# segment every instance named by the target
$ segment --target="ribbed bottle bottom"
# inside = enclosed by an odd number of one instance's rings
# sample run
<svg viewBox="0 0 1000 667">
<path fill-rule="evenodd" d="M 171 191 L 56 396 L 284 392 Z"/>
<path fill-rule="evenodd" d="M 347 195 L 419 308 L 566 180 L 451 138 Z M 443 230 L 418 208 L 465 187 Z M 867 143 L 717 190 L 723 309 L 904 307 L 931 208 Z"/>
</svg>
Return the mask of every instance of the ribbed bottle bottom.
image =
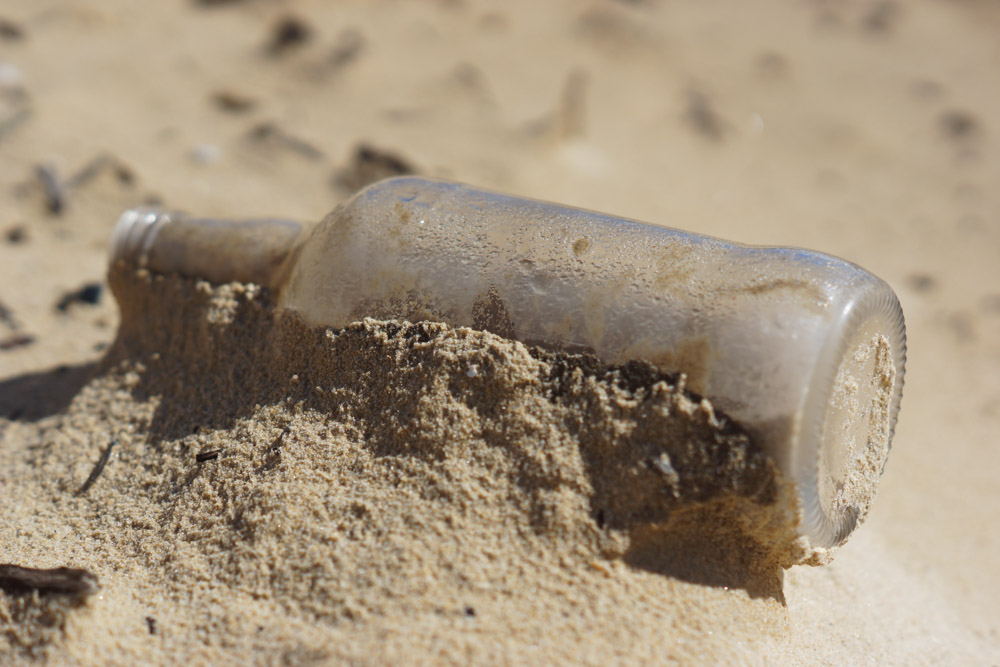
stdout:
<svg viewBox="0 0 1000 667">
<path fill-rule="evenodd" d="M 840 545 L 867 515 L 887 459 L 901 399 L 906 353 L 905 323 L 898 300 L 887 286 L 870 292 L 850 309 L 840 327 L 840 334 L 829 345 L 819 373 L 812 384 L 801 427 L 802 445 L 796 468 L 796 477 L 803 506 L 803 531 L 816 547 L 831 547 Z"/>
</svg>

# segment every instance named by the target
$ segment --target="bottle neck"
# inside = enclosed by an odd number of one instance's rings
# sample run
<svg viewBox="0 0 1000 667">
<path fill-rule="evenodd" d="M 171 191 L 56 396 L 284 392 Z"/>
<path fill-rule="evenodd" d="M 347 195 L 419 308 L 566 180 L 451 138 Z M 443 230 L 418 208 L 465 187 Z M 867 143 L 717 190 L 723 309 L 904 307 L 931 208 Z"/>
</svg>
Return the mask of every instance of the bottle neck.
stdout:
<svg viewBox="0 0 1000 667">
<path fill-rule="evenodd" d="M 218 284 L 235 281 L 258 284 L 272 288 L 280 288 L 288 272 L 288 261 L 303 235 L 304 226 L 297 222 L 273 219 L 243 220 L 227 220 L 189 217 L 185 215 L 148 209 L 137 209 L 126 212 L 120 219 L 112 236 L 112 259 L 160 273 L 197 277 Z"/>
</svg>

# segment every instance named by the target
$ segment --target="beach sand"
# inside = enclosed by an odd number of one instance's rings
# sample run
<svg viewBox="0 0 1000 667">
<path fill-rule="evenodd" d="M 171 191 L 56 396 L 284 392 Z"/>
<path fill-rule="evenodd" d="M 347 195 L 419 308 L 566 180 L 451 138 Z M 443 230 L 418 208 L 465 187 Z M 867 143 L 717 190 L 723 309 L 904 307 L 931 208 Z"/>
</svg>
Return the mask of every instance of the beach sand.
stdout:
<svg viewBox="0 0 1000 667">
<path fill-rule="evenodd" d="M 497 663 L 996 664 L 1000 659 L 1000 536 L 991 528 L 1000 506 L 995 439 L 1000 417 L 1000 202 L 995 120 L 1000 106 L 1000 12 L 989 2 L 548 3 L 243 1 L 159 3 L 12 1 L 0 13 L 0 565 L 83 568 L 97 580 L 68 577 L 82 592 L 70 594 L 14 586 L 23 571 L 0 570 L 0 655 L 12 662 L 65 664 L 206 663 Z M 902 410 L 886 472 L 869 518 L 825 566 L 794 565 L 811 555 L 796 537 L 794 492 L 738 424 L 648 365 L 608 368 L 588 358 L 547 354 L 489 333 L 434 324 L 365 320 L 340 331 L 313 329 L 274 308 L 271 294 L 251 284 L 217 285 L 107 266 L 107 237 L 120 211 L 147 202 L 207 215 L 319 219 L 358 186 L 410 170 L 750 243 L 810 247 L 857 262 L 894 285 L 908 319 L 908 367 Z"/>
</svg>

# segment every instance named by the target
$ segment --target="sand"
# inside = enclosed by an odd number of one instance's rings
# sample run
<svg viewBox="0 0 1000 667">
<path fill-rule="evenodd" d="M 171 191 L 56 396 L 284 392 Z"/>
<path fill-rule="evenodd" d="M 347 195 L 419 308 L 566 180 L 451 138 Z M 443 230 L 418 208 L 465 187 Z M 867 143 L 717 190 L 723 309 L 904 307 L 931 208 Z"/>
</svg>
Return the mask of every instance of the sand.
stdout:
<svg viewBox="0 0 1000 667">
<path fill-rule="evenodd" d="M 606 660 L 659 656 L 691 659 L 701 647 L 677 648 L 674 627 L 716 623 L 715 604 L 777 629 L 784 625 L 780 571 L 807 556 L 797 538 L 794 494 L 744 432 L 649 366 L 608 369 L 589 357 L 547 355 L 489 333 L 432 324 L 366 320 L 339 332 L 307 328 L 293 315 L 279 315 L 256 286 L 199 283 L 121 272 L 111 280 L 124 309 L 119 338 L 97 372 L 66 409 L 2 460 L 9 483 L 35 478 L 47 532 L 65 536 L 59 552 L 98 575 L 103 599 L 58 617 L 68 636 L 88 634 L 102 607 L 109 610 L 100 623 L 117 637 L 140 636 L 112 647 L 59 642 L 74 658 L 141 662 L 154 645 L 181 660 L 205 654 L 192 635 L 221 648 L 245 643 L 261 661 L 293 658 L 300 652 L 323 659 L 461 659 Z M 50 594 L 36 606 L 12 611 L 3 633 L 12 652 L 44 656 L 50 649 L 49 627 L 21 619 L 52 603 Z M 52 541 L 17 519 L 3 540 L 43 548 L 17 557 L 30 562 L 52 557 Z M 145 601 L 139 614 L 123 612 L 114 601 L 127 596 Z M 114 448 L 96 479 L 89 474 L 111 442 Z M 619 625 L 625 608 L 634 621 L 625 635 Z"/>
<path fill-rule="evenodd" d="M 100 581 L 96 594 L 0 592 L 0 650 L 7 661 L 94 664 L 296 662 L 655 662 L 781 664 L 995 664 L 1000 656 L 1000 573 L 995 566 L 1000 375 L 1000 238 L 996 136 L 999 14 L 990 3 L 637 3 L 309 2 L 15 2 L 0 13 L 0 564 L 85 568 Z M 790 494 L 738 425 L 677 387 L 676 379 L 552 358 L 484 332 L 368 320 L 336 333 L 309 329 L 272 311 L 267 293 L 248 285 L 212 286 L 156 276 L 114 275 L 126 318 L 106 288 L 108 234 L 121 209 L 152 201 L 206 215 L 272 215 L 317 221 L 364 181 L 410 170 L 748 242 L 811 247 L 858 262 L 896 287 L 908 320 L 909 358 L 900 423 L 871 516 L 826 567 L 788 566 L 805 555 L 789 531 Z M 634 431 L 655 429 L 654 445 Z"/>
<path fill-rule="evenodd" d="M 839 483 L 835 485 L 825 461 L 820 462 L 820 479 L 821 498 L 828 498 L 832 509 L 854 508 L 862 522 L 869 515 L 890 452 L 893 423 L 889 414 L 896 372 L 888 340 L 881 333 L 869 337 L 863 332 L 858 334 L 860 340 L 853 350 L 849 350 L 835 376 L 830 404 L 837 411 L 826 427 L 834 438 L 842 444 L 842 459 L 836 463 L 843 466 L 843 461 L 851 462 Z M 862 409 L 859 396 L 871 397 Z"/>
</svg>

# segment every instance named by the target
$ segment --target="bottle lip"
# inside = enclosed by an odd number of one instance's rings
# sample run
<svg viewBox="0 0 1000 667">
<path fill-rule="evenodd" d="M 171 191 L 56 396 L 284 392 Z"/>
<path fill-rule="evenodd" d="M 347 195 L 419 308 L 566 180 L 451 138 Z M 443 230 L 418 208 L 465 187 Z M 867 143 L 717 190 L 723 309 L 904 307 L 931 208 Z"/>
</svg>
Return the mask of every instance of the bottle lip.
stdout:
<svg viewBox="0 0 1000 667">
<path fill-rule="evenodd" d="M 863 509 L 848 505 L 835 513 L 827 510 L 822 487 L 822 462 L 829 444 L 824 437 L 824 426 L 835 410 L 832 403 L 836 378 L 841 365 L 852 351 L 856 335 L 870 325 L 889 342 L 894 375 L 888 408 L 887 440 L 878 475 L 884 470 L 898 417 L 904 381 L 906 354 L 905 322 L 900 304 L 892 289 L 883 281 L 876 279 L 877 283 L 846 306 L 844 314 L 829 338 L 805 398 L 802 421 L 799 428 L 800 438 L 794 470 L 802 507 L 802 532 L 815 547 L 829 548 L 841 545 L 862 521 L 876 491 L 872 487 Z M 847 466 L 857 466 L 863 463 L 856 458 L 847 462 Z"/>
<path fill-rule="evenodd" d="M 170 223 L 173 214 L 153 207 L 141 207 L 125 211 L 119 218 L 112 233 L 110 241 L 110 252 L 112 262 L 124 261 L 143 268 L 148 264 L 149 255 L 161 227 Z"/>
</svg>

